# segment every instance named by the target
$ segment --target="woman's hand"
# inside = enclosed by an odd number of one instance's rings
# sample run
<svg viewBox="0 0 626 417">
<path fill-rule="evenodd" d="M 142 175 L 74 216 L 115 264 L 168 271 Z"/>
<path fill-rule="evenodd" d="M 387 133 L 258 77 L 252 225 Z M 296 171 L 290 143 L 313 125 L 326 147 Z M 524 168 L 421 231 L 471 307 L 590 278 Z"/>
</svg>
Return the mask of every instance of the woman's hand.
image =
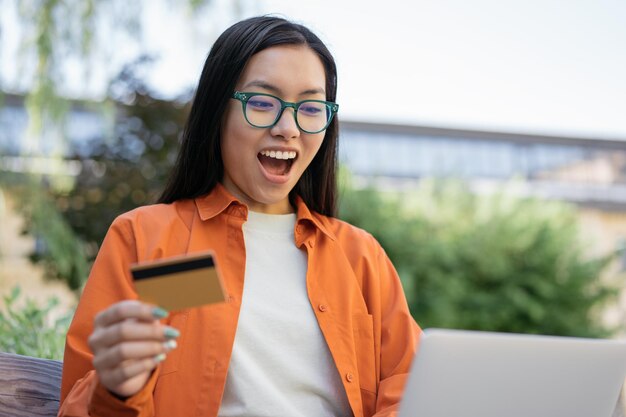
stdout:
<svg viewBox="0 0 626 417">
<path fill-rule="evenodd" d="M 93 364 L 100 381 L 108 390 L 120 397 L 129 397 L 135 394 L 143 388 L 157 364 L 165 359 L 165 354 L 176 347 L 176 339 L 179 334 L 176 329 L 162 325 L 158 320 L 167 316 L 167 311 L 135 300 L 126 300 L 114 304 L 96 316 L 94 322 L 94 330 L 88 340 L 90 348 L 94 354 Z"/>
</svg>

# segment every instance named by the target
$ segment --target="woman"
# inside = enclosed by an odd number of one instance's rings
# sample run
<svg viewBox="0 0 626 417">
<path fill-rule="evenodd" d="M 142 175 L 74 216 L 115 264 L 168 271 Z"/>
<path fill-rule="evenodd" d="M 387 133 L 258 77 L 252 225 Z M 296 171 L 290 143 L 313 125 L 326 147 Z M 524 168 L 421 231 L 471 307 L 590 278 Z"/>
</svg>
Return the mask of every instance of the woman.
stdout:
<svg viewBox="0 0 626 417">
<path fill-rule="evenodd" d="M 397 274 L 381 247 L 368 233 L 335 219 L 337 147 L 336 69 L 333 58 L 322 42 L 306 28 L 275 17 L 257 17 L 237 23 L 219 36 L 206 61 L 185 131 L 183 143 L 171 180 L 157 205 L 139 208 L 115 219 L 97 257 L 67 337 L 60 416 L 373 416 L 395 415 L 412 357 L 417 349 L 419 329 L 409 313 Z M 215 251 L 228 295 L 228 302 L 171 313 L 137 301 L 128 267 L 133 263 L 208 250 Z"/>
</svg>

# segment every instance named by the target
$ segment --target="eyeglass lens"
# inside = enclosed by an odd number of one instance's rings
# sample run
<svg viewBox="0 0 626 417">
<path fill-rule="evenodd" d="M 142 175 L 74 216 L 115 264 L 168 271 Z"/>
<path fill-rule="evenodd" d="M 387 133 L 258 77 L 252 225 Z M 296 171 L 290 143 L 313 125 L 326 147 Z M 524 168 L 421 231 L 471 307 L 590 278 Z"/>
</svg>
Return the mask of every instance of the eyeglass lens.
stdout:
<svg viewBox="0 0 626 417">
<path fill-rule="evenodd" d="M 257 127 L 265 127 L 272 126 L 277 120 L 281 108 L 281 104 L 279 100 L 273 97 L 260 95 L 249 97 L 245 109 L 247 120 L 253 125 Z M 323 103 L 314 101 L 303 101 L 299 106 L 296 113 L 296 119 L 297 123 L 302 130 L 310 132 L 316 132 L 322 130 L 326 127 L 330 115 L 330 111 L 327 105 Z"/>
</svg>

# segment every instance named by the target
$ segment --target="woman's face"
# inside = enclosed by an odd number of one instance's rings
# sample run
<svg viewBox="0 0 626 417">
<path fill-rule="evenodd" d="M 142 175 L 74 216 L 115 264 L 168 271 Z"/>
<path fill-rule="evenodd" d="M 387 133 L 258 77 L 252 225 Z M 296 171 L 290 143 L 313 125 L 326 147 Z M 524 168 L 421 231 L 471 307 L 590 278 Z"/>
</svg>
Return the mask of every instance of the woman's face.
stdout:
<svg viewBox="0 0 626 417">
<path fill-rule="evenodd" d="M 293 212 L 288 199 L 289 194 L 321 146 L 325 133 L 308 134 L 300 131 L 295 122 L 293 109 L 287 107 L 276 124 L 269 128 L 257 128 L 250 125 L 245 119 L 240 101 L 231 98 L 224 115 L 221 133 L 221 154 L 224 165 L 223 185 L 253 211 L 275 214 L 283 214 Z M 268 48 L 252 56 L 248 62 L 235 88 L 239 92 L 254 92 L 271 94 L 289 102 L 297 102 L 307 99 L 326 100 L 326 81 L 324 67 L 319 57 L 307 46 L 286 45 Z M 289 153 L 295 159 L 279 159 L 273 156 L 276 152 Z"/>
</svg>

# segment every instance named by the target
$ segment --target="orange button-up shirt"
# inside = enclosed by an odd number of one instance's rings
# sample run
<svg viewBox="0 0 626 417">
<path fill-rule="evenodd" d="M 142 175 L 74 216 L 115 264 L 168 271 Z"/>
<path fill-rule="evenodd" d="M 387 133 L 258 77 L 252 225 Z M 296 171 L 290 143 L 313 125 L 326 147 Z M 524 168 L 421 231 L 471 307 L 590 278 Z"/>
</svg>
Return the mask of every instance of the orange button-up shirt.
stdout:
<svg viewBox="0 0 626 417">
<path fill-rule="evenodd" d="M 247 217 L 247 207 L 239 202 L 219 183 L 209 195 L 199 198 L 138 208 L 117 218 L 109 230 L 94 264 L 67 336 L 63 373 L 59 416 L 200 417 L 217 415 L 224 388 L 242 300 L 245 263 L 245 250 L 242 226 Z M 311 212 L 298 197 L 295 242 L 298 248 L 307 252 L 308 266 L 306 281 L 309 300 L 339 373 L 354 416 L 395 416 L 411 362 L 418 346 L 420 329 L 411 316 L 396 272 L 382 248 L 371 235 L 342 221 Z M 94 315 L 117 301 L 136 298 L 129 269 L 132 263 L 204 251 L 211 248 L 216 254 L 228 296 L 228 302 L 173 313 L 163 321 L 179 330 L 178 346 L 156 370 L 144 388 L 124 402 L 111 395 L 99 382 L 92 365 L 93 357 L 86 340 L 92 332 Z"/>
</svg>

